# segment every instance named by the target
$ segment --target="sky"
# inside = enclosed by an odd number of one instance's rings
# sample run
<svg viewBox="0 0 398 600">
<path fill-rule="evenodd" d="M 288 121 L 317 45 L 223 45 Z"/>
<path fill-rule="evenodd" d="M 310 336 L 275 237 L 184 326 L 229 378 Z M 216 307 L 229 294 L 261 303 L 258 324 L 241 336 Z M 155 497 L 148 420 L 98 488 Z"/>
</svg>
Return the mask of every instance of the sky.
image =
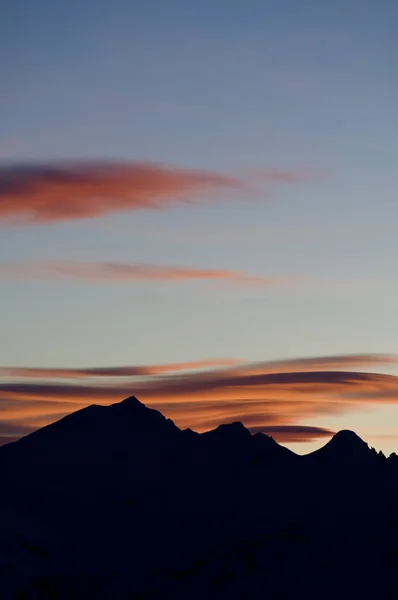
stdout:
<svg viewBox="0 0 398 600">
<path fill-rule="evenodd" d="M 254 431 L 265 431 L 301 454 L 318 448 L 338 429 L 353 429 L 378 450 L 398 452 L 397 306 L 398 292 L 397 184 L 398 106 L 398 3 L 394 0 L 336 0 L 332 2 L 281 0 L 146 0 L 68 0 L 9 0 L 0 8 L 0 442 L 7 442 L 87 404 L 117 402 L 132 393 L 182 426 L 204 431 L 226 421 L 241 420 Z"/>
</svg>

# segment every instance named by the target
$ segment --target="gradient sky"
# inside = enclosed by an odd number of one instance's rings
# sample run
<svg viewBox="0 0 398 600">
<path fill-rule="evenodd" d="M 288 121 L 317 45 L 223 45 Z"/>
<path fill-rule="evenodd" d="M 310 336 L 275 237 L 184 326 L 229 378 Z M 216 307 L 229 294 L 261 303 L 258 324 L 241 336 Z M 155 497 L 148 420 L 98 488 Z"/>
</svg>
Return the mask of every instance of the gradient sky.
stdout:
<svg viewBox="0 0 398 600">
<path fill-rule="evenodd" d="M 394 0 L 336 0 L 332 2 L 281 0 L 146 0 L 68 0 L 15 0 L 0 8 L 0 288 L 0 367 L 44 368 L 40 381 L 55 381 L 49 368 L 73 369 L 183 363 L 232 358 L 247 363 L 315 357 L 392 354 L 397 353 L 398 318 L 398 216 L 396 159 L 398 146 L 398 3 Z M 27 176 L 22 167 L 28 165 L 39 181 L 38 195 L 48 193 L 43 166 L 88 160 L 111 160 L 117 165 L 159 165 L 179 179 L 157 208 L 115 211 L 111 192 L 103 215 L 24 221 L 32 193 L 29 187 L 12 216 L 22 216 L 21 224 L 10 221 L 11 203 L 7 194 L 11 170 L 23 188 Z M 387 452 L 398 450 L 398 395 L 383 388 L 370 404 L 360 401 L 361 386 L 354 404 L 334 410 L 286 411 L 286 425 L 355 430 L 369 442 Z M 21 374 L 5 370 L 0 385 L 4 435 L 16 435 L 70 411 L 64 405 L 57 411 L 51 396 L 36 423 L 39 392 L 24 398 L 6 386 L 20 381 Z M 235 179 L 249 184 L 226 186 L 193 184 L 194 205 L 174 201 L 179 192 L 189 201 L 192 191 L 180 182 L 187 169 Z M 397 374 L 393 363 L 370 362 L 353 370 Z M 73 186 L 62 189 L 62 203 L 81 203 Z M 303 453 L 325 442 L 307 440 L 289 445 Z M 29 385 L 37 382 L 24 372 L 22 381 Z M 306 392 L 312 398 L 320 391 L 316 387 Z M 285 425 L 281 418 L 266 424 Z M 215 422 L 226 415 L 214 411 Z M 258 396 L 249 388 L 246 398 Z M 114 264 L 111 277 L 107 263 Z"/>
</svg>

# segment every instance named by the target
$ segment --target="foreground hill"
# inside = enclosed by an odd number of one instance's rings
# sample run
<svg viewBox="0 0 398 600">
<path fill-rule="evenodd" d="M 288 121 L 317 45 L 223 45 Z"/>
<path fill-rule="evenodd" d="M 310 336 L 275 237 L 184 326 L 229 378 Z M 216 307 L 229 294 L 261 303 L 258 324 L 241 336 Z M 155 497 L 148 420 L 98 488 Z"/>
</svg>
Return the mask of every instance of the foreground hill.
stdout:
<svg viewBox="0 0 398 600">
<path fill-rule="evenodd" d="M 262 433 L 253 435 L 240 423 L 221 426 L 205 435 L 177 428 L 174 423 L 132 397 L 110 407 L 91 405 L 0 449 L 1 504 L 0 509 L 0 562 L 1 598 L 288 598 L 398 598 L 398 468 L 395 455 L 387 459 L 373 450 L 353 432 L 340 431 L 322 449 L 304 457 L 298 456 Z"/>
</svg>

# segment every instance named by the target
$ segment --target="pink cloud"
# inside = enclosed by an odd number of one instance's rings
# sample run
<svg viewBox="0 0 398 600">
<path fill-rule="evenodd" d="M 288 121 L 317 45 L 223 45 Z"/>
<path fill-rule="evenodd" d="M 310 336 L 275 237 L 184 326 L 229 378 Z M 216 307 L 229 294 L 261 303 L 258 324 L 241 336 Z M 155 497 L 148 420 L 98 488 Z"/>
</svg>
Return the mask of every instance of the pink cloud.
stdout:
<svg viewBox="0 0 398 600">
<path fill-rule="evenodd" d="M 64 162 L 60 163 L 7 166 L 0 169 L 0 218 L 19 218 L 29 222 L 45 223 L 55 221 L 97 217 L 108 213 L 142 209 L 164 208 L 177 202 L 184 202 L 190 195 L 210 189 L 239 189 L 243 184 L 233 178 L 221 174 L 202 171 L 188 170 L 142 163 L 94 162 Z"/>
<path fill-rule="evenodd" d="M 117 162 L 63 161 L 63 162 L 43 164 L 38 163 L 9 165 L 0 167 L 0 220 L 29 223 L 42 223 L 98 217 L 110 213 L 146 209 L 163 209 L 176 204 L 193 201 L 195 197 L 206 198 L 218 191 L 248 191 L 250 187 L 245 176 L 237 177 L 215 172 L 182 168 L 148 163 Z M 303 174 L 270 169 L 262 171 L 261 179 L 270 183 L 295 183 L 303 180 Z"/>
<path fill-rule="evenodd" d="M 120 263 L 73 261 L 40 261 L 22 263 L 0 264 L 0 280 L 8 282 L 16 281 L 21 279 L 26 280 L 48 279 L 53 280 L 80 280 L 95 283 L 127 283 L 145 281 L 178 282 L 189 280 L 221 281 L 238 284 L 282 285 L 289 282 L 289 278 L 277 277 L 269 277 L 258 275 L 252 275 L 245 272 L 231 270 L 149 264 L 143 263 Z"/>
</svg>

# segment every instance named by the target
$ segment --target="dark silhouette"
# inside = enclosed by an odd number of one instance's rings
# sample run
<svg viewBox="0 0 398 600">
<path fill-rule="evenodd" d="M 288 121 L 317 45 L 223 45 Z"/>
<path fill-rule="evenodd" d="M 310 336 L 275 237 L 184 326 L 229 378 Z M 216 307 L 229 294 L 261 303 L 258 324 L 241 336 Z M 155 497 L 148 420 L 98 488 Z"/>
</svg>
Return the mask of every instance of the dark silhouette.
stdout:
<svg viewBox="0 0 398 600">
<path fill-rule="evenodd" d="M 132 397 L 110 407 L 91 405 L 0 449 L 1 498 L 0 503 L 0 598 L 19 598 L 182 598 L 271 598 L 398 598 L 398 460 L 395 453 L 388 458 L 372 449 L 352 431 L 339 431 L 321 450 L 300 457 L 262 433 L 251 434 L 240 422 L 222 426 L 205 434 L 180 429 L 172 422 Z"/>
</svg>

